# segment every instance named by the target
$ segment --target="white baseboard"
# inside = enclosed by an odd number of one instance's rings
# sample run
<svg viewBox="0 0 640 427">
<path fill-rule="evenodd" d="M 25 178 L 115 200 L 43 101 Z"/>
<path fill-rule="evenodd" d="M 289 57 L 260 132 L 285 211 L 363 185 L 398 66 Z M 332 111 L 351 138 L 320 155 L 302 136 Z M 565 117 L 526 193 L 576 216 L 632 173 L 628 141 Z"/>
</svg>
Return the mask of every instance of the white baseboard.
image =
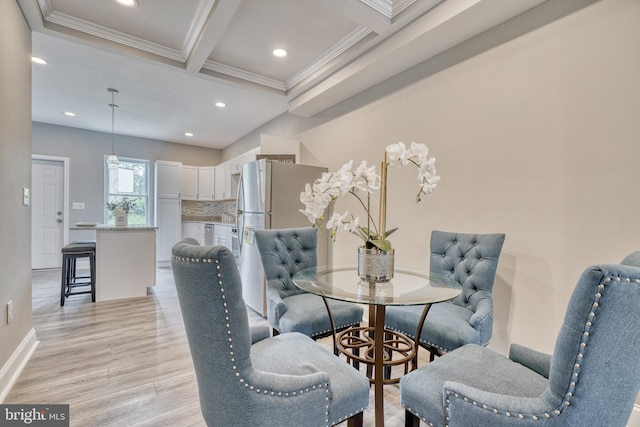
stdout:
<svg viewBox="0 0 640 427">
<path fill-rule="evenodd" d="M 631 415 L 627 424 L 627 427 L 640 427 L 640 404 L 635 404 Z"/>
<path fill-rule="evenodd" d="M 2 403 L 17 380 L 39 343 L 36 339 L 36 331 L 32 328 L 5 364 L 0 370 L 0 403 Z"/>
</svg>

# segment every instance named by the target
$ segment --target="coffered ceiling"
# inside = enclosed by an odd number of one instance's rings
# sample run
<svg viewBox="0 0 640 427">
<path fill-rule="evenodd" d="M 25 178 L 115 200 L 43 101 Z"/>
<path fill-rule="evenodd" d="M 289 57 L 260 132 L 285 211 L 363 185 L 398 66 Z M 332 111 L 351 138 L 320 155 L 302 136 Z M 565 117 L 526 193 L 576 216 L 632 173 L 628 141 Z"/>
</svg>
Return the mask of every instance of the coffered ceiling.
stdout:
<svg viewBox="0 0 640 427">
<path fill-rule="evenodd" d="M 17 0 L 33 31 L 33 55 L 46 59 L 47 65 L 33 65 L 33 121 L 111 132 L 110 87 L 118 89 L 115 133 L 215 148 L 224 148 L 264 123 L 285 112 L 310 117 L 348 98 L 541 3 L 546 0 L 137 0 L 137 7 L 127 8 L 112 0 Z M 276 58 L 271 52 L 277 48 L 287 49 L 288 56 Z M 226 108 L 215 107 L 215 102 L 225 102 Z M 75 117 L 64 116 L 65 111 L 75 112 Z"/>
</svg>

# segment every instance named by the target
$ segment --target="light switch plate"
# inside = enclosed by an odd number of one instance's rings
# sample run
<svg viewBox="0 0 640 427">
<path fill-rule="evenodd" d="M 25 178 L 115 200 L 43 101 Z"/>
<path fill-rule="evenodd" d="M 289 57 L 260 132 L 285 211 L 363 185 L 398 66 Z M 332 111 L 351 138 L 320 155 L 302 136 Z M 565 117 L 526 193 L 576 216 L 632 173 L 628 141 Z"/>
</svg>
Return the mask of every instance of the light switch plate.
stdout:
<svg viewBox="0 0 640 427">
<path fill-rule="evenodd" d="M 22 203 L 24 206 L 28 206 L 30 203 L 30 192 L 29 188 L 23 188 L 22 195 Z"/>
</svg>

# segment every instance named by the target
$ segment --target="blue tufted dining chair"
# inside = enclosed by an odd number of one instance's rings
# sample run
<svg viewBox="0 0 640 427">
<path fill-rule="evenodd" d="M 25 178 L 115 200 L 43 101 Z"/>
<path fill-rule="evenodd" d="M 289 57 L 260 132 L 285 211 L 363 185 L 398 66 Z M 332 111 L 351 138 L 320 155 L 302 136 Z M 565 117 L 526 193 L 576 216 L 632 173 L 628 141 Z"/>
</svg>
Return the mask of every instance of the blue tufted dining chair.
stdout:
<svg viewBox="0 0 640 427">
<path fill-rule="evenodd" d="M 279 333 L 300 332 L 315 339 L 331 335 L 332 331 L 328 313 L 322 297 L 308 293 L 296 287 L 291 279 L 298 271 L 317 266 L 317 229 L 309 227 L 305 228 L 275 229 L 256 231 L 256 241 L 261 257 L 267 282 L 267 317 L 273 329 L 274 336 Z M 341 330 L 350 326 L 359 324 L 362 320 L 363 308 L 353 303 L 331 300 L 329 303 L 336 330 Z"/>
<path fill-rule="evenodd" d="M 172 266 L 179 300 L 197 380 L 202 414 L 208 426 L 329 426 L 348 420 L 348 426 L 362 426 L 362 411 L 368 406 L 369 384 L 367 377 L 306 336 L 298 333 L 269 337 L 268 327 L 250 329 L 246 305 L 242 297 L 241 279 L 232 253 L 227 247 L 201 247 L 196 240 L 189 238 L 177 243 L 172 250 Z"/>
<path fill-rule="evenodd" d="M 636 251 L 626 256 L 621 262 L 622 265 L 627 265 L 631 266 L 640 267 L 640 251 Z"/>
<path fill-rule="evenodd" d="M 401 403 L 406 409 L 406 426 L 417 426 L 421 418 L 428 426 L 471 427 L 507 427 L 511 426 L 562 427 L 571 426 L 624 427 L 630 415 L 640 388 L 640 365 L 637 353 L 640 341 L 640 268 L 627 265 L 600 265 L 587 268 L 580 278 L 569 301 L 564 320 L 558 335 L 553 355 L 544 354 L 519 345 L 511 345 L 509 359 L 482 346 L 470 344 L 453 351 L 403 377 L 400 382 Z"/>
<path fill-rule="evenodd" d="M 430 352 L 430 360 L 454 349 L 470 343 L 486 346 L 492 336 L 493 318 L 492 290 L 496 273 L 498 261 L 505 238 L 505 234 L 468 234 L 439 231 L 432 231 L 431 238 L 430 273 L 455 279 L 463 288 L 462 293 L 452 301 L 432 305 L 424 323 L 419 343 Z M 424 306 L 391 306 L 386 309 L 385 324 L 387 328 L 400 332 L 414 339 Z"/>
</svg>

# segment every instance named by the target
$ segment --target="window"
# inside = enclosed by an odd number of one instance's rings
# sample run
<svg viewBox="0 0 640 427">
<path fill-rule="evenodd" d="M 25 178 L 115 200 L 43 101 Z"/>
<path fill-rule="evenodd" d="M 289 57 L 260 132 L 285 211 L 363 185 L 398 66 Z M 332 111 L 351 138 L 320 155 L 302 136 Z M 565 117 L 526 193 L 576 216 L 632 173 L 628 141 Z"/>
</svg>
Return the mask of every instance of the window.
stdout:
<svg viewBox="0 0 640 427">
<path fill-rule="evenodd" d="M 149 162 L 144 160 L 120 157 L 118 167 L 110 170 L 106 162 L 107 155 L 105 157 L 105 180 L 104 184 L 105 192 L 104 202 L 113 202 L 120 201 L 125 198 L 135 200 L 135 206 L 129 211 L 128 220 L 128 225 L 137 225 L 146 226 L 148 223 L 149 207 L 148 190 L 148 180 Z M 108 210 L 105 205 L 105 224 L 115 224 L 115 220 L 112 212 Z"/>
</svg>

